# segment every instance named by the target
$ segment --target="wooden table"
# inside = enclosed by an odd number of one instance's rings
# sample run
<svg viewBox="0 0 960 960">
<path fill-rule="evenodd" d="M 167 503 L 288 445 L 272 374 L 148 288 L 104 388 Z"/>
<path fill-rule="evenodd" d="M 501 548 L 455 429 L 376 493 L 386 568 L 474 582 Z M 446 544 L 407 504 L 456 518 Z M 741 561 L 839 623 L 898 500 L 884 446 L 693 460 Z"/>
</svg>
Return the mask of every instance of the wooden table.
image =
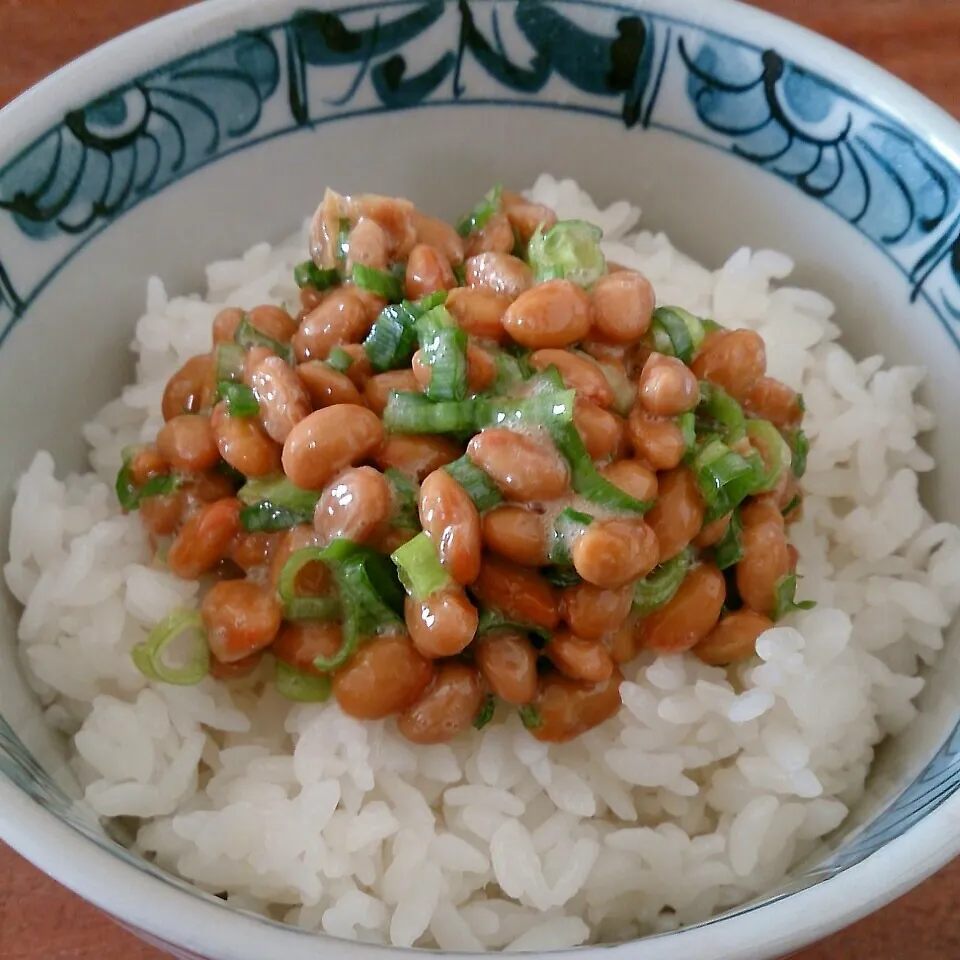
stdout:
<svg viewBox="0 0 960 960">
<path fill-rule="evenodd" d="M 955 55 L 960 34 L 960 2 L 956 0 L 755 0 L 756 5 L 796 20 L 835 39 L 885 66 L 960 117 L 960 59 Z M 160 960 L 161 955 L 113 925 L 103 915 L 45 877 L 0 844 L 0 959 L 5 960 Z M 0 0 L 0 103 L 4 103 L 63 63 L 104 41 L 151 18 L 187 5 L 181 0 Z M 799 955 L 796 960 L 941 960 L 960 956 L 960 859 L 925 884 L 885 910 Z"/>
</svg>

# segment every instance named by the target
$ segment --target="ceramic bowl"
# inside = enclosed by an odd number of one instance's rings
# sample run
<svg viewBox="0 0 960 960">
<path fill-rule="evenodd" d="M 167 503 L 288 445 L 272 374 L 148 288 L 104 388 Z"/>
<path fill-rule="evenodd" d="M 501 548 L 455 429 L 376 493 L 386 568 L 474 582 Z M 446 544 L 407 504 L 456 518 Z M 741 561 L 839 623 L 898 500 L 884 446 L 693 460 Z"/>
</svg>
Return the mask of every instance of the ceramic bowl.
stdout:
<svg viewBox="0 0 960 960">
<path fill-rule="evenodd" d="M 952 413 L 960 404 L 960 126 L 917 94 L 852 53 L 788 23 L 727 0 L 372 0 L 345 7 L 302 0 L 210 0 L 109 43 L 43 82 L 0 113 L 0 408 L 2 419 L 0 542 L 6 551 L 12 483 L 39 446 L 79 469 L 84 451 L 78 428 L 132 376 L 126 349 L 148 274 L 160 273 L 177 293 L 200 288 L 203 263 L 287 233 L 316 202 L 323 185 L 407 195 L 450 217 L 460 210 L 464 184 L 530 183 L 541 170 L 576 178 L 602 202 L 626 196 L 643 207 L 646 226 L 666 230 L 682 249 L 716 267 L 740 244 L 786 250 L 798 263 L 797 284 L 819 288 L 837 303 L 848 348 L 929 367 L 926 401 L 943 423 L 928 445 L 940 464 L 924 492 L 929 509 L 945 520 L 960 522 L 960 447 L 951 443 Z M 743 960 L 781 955 L 849 923 L 921 881 L 960 850 L 960 637 L 955 630 L 920 701 L 921 717 L 903 734 L 882 748 L 865 799 L 835 838 L 826 858 L 765 898 L 698 926 L 644 941 L 644 960 Z M 124 851 L 82 810 L 59 743 L 17 670 L 15 604 L 5 595 L 0 637 L 0 836 L 48 874 L 178 956 L 231 960 L 401 957 L 402 953 L 314 937 L 231 909 Z M 608 960 L 638 956 L 635 944 L 581 952 Z"/>
</svg>

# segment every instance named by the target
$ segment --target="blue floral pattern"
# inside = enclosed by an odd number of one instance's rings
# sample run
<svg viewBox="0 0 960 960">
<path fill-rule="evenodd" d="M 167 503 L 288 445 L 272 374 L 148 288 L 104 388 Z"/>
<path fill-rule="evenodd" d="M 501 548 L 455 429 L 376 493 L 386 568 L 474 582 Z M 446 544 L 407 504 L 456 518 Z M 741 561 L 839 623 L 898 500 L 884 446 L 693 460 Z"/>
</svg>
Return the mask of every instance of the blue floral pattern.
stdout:
<svg viewBox="0 0 960 960">
<path fill-rule="evenodd" d="M 924 298 L 960 347 L 960 176 L 899 121 L 777 54 L 663 15 L 591 0 L 386 0 L 379 4 L 323 12 L 304 10 L 287 21 L 240 34 L 152 71 L 70 113 L 0 171 L 0 343 L 56 274 L 83 245 L 143 200 L 210 163 L 269 139 L 342 117 L 444 104 L 525 104 L 591 113 L 638 132 L 655 127 L 717 146 L 772 173 L 843 218 L 893 261 L 904 276 L 904 299 Z M 817 881 L 857 863 L 903 832 L 960 789 L 960 726 L 918 777 L 880 816 L 790 889 Z M 175 885 L 188 888 L 126 852 L 40 766 L 0 718 L 0 771 L 30 796 L 91 840 Z M 12 242 L 31 244 L 31 254 L 13 269 Z"/>
</svg>

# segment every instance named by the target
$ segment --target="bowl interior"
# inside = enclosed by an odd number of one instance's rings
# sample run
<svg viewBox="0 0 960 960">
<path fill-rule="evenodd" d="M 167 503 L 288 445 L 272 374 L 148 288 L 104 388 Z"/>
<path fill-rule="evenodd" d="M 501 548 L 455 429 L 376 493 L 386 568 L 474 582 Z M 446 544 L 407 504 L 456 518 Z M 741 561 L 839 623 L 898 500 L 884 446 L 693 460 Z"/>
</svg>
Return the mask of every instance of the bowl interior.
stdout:
<svg viewBox="0 0 960 960">
<path fill-rule="evenodd" d="M 78 429 L 132 377 L 129 345 L 149 274 L 160 275 L 172 294 L 203 289 L 203 264 L 289 233 L 314 208 L 324 186 L 407 196 L 437 215 L 455 218 L 467 200 L 498 180 L 520 189 L 543 171 L 577 179 L 601 204 L 625 197 L 642 207 L 645 228 L 666 231 L 677 246 L 715 268 L 740 246 L 785 250 L 798 264 L 790 283 L 819 290 L 836 302 L 845 345 L 855 354 L 926 366 L 925 401 L 942 419 L 925 444 L 939 466 L 925 481 L 925 503 L 939 519 L 960 523 L 960 450 L 951 441 L 950 415 L 960 400 L 960 282 L 954 272 L 960 176 L 945 153 L 878 103 L 858 96 L 856 75 L 839 84 L 829 65 L 801 49 L 715 31 L 671 14 L 673 4 L 537 3 L 370 3 L 350 11 L 288 16 L 282 3 L 237 15 L 275 19 L 238 35 L 238 21 L 221 15 L 182 60 L 171 53 L 189 43 L 183 33 L 150 73 L 98 61 L 84 76 L 90 97 L 49 86 L 36 100 L 47 120 L 38 140 L 21 139 L 20 114 L 9 113 L 0 162 L 0 409 L 7 411 L 0 465 L 0 552 L 6 561 L 12 484 L 40 447 L 54 452 L 59 468 L 84 468 L 85 445 Z M 910 826 L 960 787 L 960 760 L 953 760 L 960 700 L 960 635 L 955 628 L 919 702 L 921 716 L 902 734 L 883 745 L 863 803 L 798 883 L 811 883 L 857 862 Z M 95 831 L 70 804 L 77 788 L 63 762 L 65 753 L 16 667 L 17 605 L 5 592 L 0 632 L 0 769 L 41 803 Z M 618 63 L 615 76 L 596 65 Z"/>
</svg>

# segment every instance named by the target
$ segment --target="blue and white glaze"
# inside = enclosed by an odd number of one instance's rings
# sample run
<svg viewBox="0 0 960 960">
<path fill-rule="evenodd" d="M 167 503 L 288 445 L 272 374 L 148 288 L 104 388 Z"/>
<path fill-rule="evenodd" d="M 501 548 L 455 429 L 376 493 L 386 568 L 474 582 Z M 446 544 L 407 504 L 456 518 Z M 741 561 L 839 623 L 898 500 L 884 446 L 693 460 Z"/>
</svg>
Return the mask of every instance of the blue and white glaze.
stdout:
<svg viewBox="0 0 960 960">
<path fill-rule="evenodd" d="M 695 140 L 758 166 L 844 219 L 894 264 L 902 276 L 904 304 L 923 298 L 960 349 L 960 175 L 902 123 L 828 80 L 796 66 L 779 54 L 674 18 L 610 3 L 558 0 L 412 0 L 399 0 L 323 12 L 304 11 L 283 22 L 244 32 L 145 74 L 67 115 L 0 171 L 0 345 L 35 299 L 84 245 L 142 201 L 191 173 L 259 143 L 350 117 L 440 106 L 498 105 L 570 111 L 609 119 L 640 137 L 650 128 Z M 956 728 L 911 785 L 869 825 L 839 845 L 830 857 L 763 903 L 830 876 L 860 862 L 904 832 L 960 789 L 960 727 Z M 138 860 L 104 834 L 99 824 L 44 771 L 0 717 L 0 771 L 43 806 L 113 854 L 182 888 L 189 886 Z"/>
</svg>

